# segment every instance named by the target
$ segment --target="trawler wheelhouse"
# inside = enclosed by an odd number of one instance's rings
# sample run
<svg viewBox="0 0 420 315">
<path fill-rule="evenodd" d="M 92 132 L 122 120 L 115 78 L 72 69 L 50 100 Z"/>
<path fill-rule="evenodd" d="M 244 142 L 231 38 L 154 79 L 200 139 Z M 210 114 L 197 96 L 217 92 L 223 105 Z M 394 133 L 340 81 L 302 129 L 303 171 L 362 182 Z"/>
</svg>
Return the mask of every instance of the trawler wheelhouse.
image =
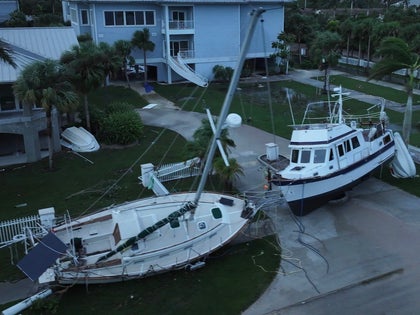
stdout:
<svg viewBox="0 0 420 315">
<path fill-rule="evenodd" d="M 271 178 L 271 182 L 281 190 L 292 211 L 297 215 L 304 215 L 319 207 L 328 201 L 342 195 L 346 191 L 368 177 L 372 171 L 391 160 L 395 153 L 395 145 L 392 131 L 386 128 L 387 117 L 384 111 L 384 101 L 368 109 L 368 113 L 363 115 L 344 115 L 342 106 L 343 96 L 347 94 L 342 92 L 340 87 L 337 91 L 338 100 L 334 102 L 318 102 L 308 104 L 302 123 L 293 125 L 293 130 L 289 146 L 290 150 L 289 164 L 283 169 L 277 171 Z M 322 110 L 328 110 L 328 116 L 309 118 L 309 114 L 318 113 Z M 373 113 L 369 111 L 378 106 L 380 104 L 380 110 Z"/>
</svg>

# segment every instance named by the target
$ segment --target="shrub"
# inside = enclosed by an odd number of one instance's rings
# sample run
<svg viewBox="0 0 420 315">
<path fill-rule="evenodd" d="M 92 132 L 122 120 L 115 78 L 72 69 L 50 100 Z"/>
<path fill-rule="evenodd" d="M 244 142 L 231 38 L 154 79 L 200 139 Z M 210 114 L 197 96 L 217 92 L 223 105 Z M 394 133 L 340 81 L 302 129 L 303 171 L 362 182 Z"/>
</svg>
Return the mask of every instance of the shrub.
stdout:
<svg viewBox="0 0 420 315">
<path fill-rule="evenodd" d="M 105 117 L 101 123 L 100 132 L 100 139 L 107 144 L 119 144 L 124 145 L 132 143 L 138 140 L 142 134 L 143 130 L 143 125 L 140 116 L 133 110 L 129 111 L 119 111 L 112 113 Z"/>
<path fill-rule="evenodd" d="M 113 102 L 105 106 L 105 112 L 109 114 L 117 112 L 127 112 L 132 111 L 134 110 L 134 106 L 128 103 L 124 102 Z"/>
<path fill-rule="evenodd" d="M 234 71 L 233 68 L 229 67 L 225 67 L 221 65 L 215 65 L 213 68 L 213 72 L 215 80 L 222 81 L 228 81 L 230 80 L 232 76 Z"/>
</svg>

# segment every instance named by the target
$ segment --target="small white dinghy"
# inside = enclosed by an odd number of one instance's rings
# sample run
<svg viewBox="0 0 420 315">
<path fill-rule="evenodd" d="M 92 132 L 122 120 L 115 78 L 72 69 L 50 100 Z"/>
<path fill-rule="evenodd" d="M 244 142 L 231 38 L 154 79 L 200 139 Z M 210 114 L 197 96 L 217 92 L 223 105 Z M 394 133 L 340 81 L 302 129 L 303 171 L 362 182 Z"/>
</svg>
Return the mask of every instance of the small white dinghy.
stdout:
<svg viewBox="0 0 420 315">
<path fill-rule="evenodd" d="M 90 152 L 97 151 L 100 147 L 100 146 L 95 137 L 88 131 L 82 127 L 73 127 L 66 128 L 61 134 L 61 144 L 66 147 L 76 152 Z"/>
</svg>

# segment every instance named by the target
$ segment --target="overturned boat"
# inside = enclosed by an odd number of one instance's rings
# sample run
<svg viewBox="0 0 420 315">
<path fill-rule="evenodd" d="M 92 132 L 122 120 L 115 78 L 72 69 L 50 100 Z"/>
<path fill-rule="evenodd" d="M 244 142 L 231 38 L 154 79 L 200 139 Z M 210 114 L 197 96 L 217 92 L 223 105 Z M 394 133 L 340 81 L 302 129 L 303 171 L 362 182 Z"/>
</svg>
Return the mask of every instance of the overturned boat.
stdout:
<svg viewBox="0 0 420 315">
<path fill-rule="evenodd" d="M 90 152 L 97 151 L 100 147 L 100 146 L 95 137 L 88 131 L 85 128 L 72 126 L 64 130 L 61 134 L 61 145 L 70 149 L 76 152 Z"/>
</svg>

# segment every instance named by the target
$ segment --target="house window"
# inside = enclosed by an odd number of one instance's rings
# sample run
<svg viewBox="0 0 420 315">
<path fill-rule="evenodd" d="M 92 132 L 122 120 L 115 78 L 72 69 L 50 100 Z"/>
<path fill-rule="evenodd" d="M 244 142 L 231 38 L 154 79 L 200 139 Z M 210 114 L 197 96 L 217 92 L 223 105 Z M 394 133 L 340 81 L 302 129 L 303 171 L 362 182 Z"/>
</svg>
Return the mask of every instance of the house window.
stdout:
<svg viewBox="0 0 420 315">
<path fill-rule="evenodd" d="M 146 25 L 154 25 L 154 12 L 152 11 L 145 11 L 146 21 Z"/>
<path fill-rule="evenodd" d="M 134 11 L 126 11 L 125 13 L 126 21 L 126 25 L 135 25 L 135 16 Z"/>
<path fill-rule="evenodd" d="M 89 11 L 84 9 L 80 11 L 81 17 L 81 25 L 89 25 Z"/>
<path fill-rule="evenodd" d="M 135 25 L 146 26 L 155 25 L 155 11 L 104 11 L 105 25 L 108 26 L 118 26 L 122 25 L 129 26 Z"/>
<path fill-rule="evenodd" d="M 185 21 L 185 12 L 183 11 L 173 11 L 172 14 L 172 20 L 177 21 Z"/>
<path fill-rule="evenodd" d="M 114 11 L 115 17 L 115 25 L 124 25 L 124 12 L 122 11 L 116 11 L 115 13 Z"/>
<path fill-rule="evenodd" d="M 104 13 L 105 21 L 105 25 L 115 25 L 114 14 L 114 12 L 107 11 L 105 12 Z"/>
<path fill-rule="evenodd" d="M 77 13 L 76 9 L 72 8 L 70 10 L 70 14 L 71 22 L 77 23 L 78 21 L 77 17 Z"/>
<path fill-rule="evenodd" d="M 180 51 L 181 55 L 182 55 L 183 52 L 183 55 L 182 57 L 190 57 L 188 56 L 189 46 L 189 42 L 184 40 L 185 41 L 171 41 L 170 46 L 171 53 L 170 51 L 171 56 L 177 56 Z"/>
</svg>

